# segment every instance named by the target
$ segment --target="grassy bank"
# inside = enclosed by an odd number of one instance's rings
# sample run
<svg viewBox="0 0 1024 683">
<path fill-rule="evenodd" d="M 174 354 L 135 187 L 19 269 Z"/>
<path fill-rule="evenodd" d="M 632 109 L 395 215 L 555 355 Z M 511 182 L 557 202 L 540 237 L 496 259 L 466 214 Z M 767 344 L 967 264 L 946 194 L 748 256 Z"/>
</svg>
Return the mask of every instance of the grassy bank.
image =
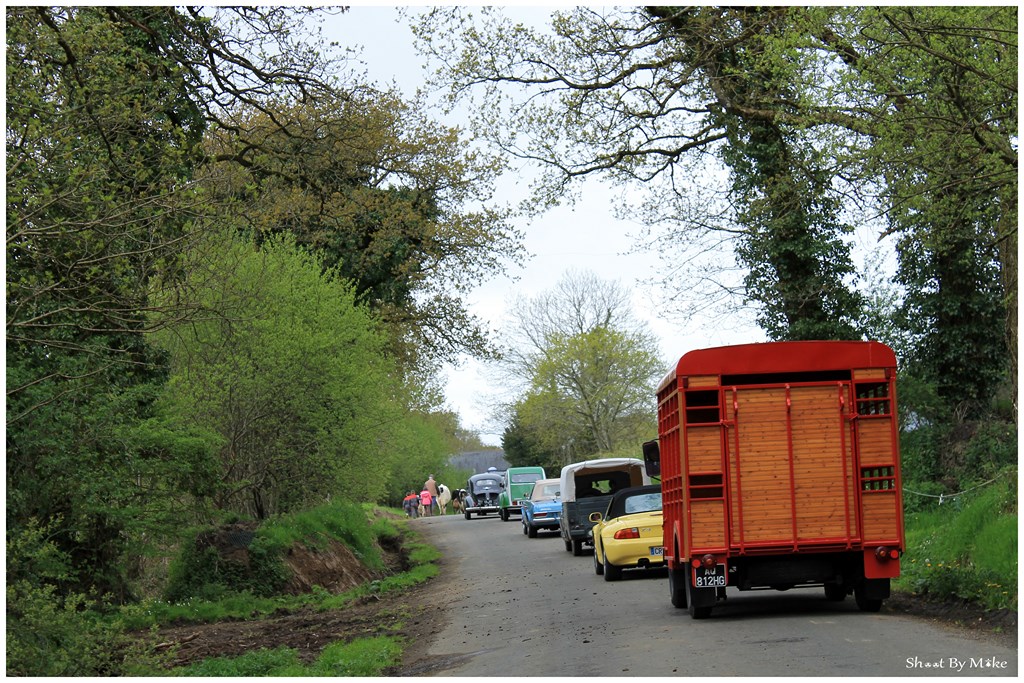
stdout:
<svg viewBox="0 0 1024 683">
<path fill-rule="evenodd" d="M 266 522 L 254 531 L 245 573 L 229 568 L 208 549 L 194 551 L 196 530 L 182 537 L 181 549 L 163 580 L 163 596 L 119 607 L 81 600 L 56 609 L 50 596 L 28 592 L 20 597 L 8 586 L 8 615 L 14 595 L 22 628 L 41 635 L 33 639 L 14 638 L 9 626 L 7 668 L 9 675 L 148 676 L 184 675 L 189 676 L 377 676 L 400 660 L 404 643 L 387 633 L 350 642 L 329 644 L 311 665 L 300 662 L 298 651 L 283 647 L 263 649 L 235 658 L 216 658 L 168 671 L 168 650 L 153 651 L 154 640 L 144 634 L 166 626 L 260 619 L 300 610 L 339 610 L 370 595 L 405 590 L 437 575 L 438 550 L 417 540 L 404 517 L 372 506 L 334 504 Z M 361 562 L 382 577 L 337 594 L 315 586 L 310 593 L 288 596 L 277 590 L 287 577 L 283 557 L 296 542 L 310 548 L 324 548 L 331 541 L 342 541 Z M 381 546 L 400 547 L 405 558 L 405 571 L 385 575 Z"/>
<path fill-rule="evenodd" d="M 277 612 L 311 608 L 319 610 L 338 609 L 369 594 L 401 589 L 421 583 L 438 573 L 434 561 L 440 556 L 433 547 L 418 542 L 411 533 L 405 519 L 375 513 L 373 506 L 335 504 L 272 520 L 258 528 L 250 550 L 252 570 L 249 576 L 239 577 L 222 571 L 208 553 L 196 558 L 186 550 L 172 563 L 166 599 L 148 599 L 120 610 L 118 617 L 127 629 L 135 631 L 173 623 L 209 623 L 230 619 L 236 620 L 261 618 Z M 363 564 L 373 569 L 384 568 L 379 548 L 382 542 L 393 542 L 398 536 L 408 555 L 408 570 L 335 594 L 319 588 L 302 595 L 283 595 L 276 592 L 283 574 L 282 556 L 297 542 L 314 549 L 329 540 L 341 540 L 359 557 Z"/>
<path fill-rule="evenodd" d="M 957 497 L 946 499 L 940 504 L 937 499 L 924 509 L 906 516 L 907 551 L 902 564 L 902 576 L 894 585 L 894 589 L 931 598 L 968 600 L 989 609 L 1017 609 L 1017 513 L 1016 470 L 1008 471 L 991 483 Z"/>
<path fill-rule="evenodd" d="M 305 665 L 300 662 L 297 651 L 285 647 L 259 650 L 237 657 L 221 657 L 208 659 L 193 665 L 178 668 L 173 671 L 173 675 L 196 677 L 293 677 L 297 676 L 310 677 L 342 676 L 347 677 L 380 677 L 389 667 L 401 662 L 402 645 L 392 637 L 374 637 L 354 641 L 350 643 L 337 643 L 327 646 L 313 664 Z"/>
</svg>

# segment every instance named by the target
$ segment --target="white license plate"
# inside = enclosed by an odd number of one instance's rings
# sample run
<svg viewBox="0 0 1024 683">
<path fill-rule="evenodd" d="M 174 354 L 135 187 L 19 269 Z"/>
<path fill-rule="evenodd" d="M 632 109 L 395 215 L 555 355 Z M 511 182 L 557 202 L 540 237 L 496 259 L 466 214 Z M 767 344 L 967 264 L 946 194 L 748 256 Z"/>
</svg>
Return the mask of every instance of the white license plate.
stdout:
<svg viewBox="0 0 1024 683">
<path fill-rule="evenodd" d="M 664 556 L 664 546 L 651 546 L 650 549 L 650 556 Z"/>
</svg>

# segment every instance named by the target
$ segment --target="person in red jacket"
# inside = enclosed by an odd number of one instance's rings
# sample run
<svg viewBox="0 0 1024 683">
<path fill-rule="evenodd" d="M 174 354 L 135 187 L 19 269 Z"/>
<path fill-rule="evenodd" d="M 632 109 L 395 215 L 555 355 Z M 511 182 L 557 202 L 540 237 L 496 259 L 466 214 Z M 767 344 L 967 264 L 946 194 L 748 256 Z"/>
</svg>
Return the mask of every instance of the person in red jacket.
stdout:
<svg viewBox="0 0 1024 683">
<path fill-rule="evenodd" d="M 403 507 L 408 517 L 413 518 L 418 518 L 418 510 L 420 503 L 418 495 L 413 491 L 409 491 L 407 496 L 403 500 Z"/>
</svg>

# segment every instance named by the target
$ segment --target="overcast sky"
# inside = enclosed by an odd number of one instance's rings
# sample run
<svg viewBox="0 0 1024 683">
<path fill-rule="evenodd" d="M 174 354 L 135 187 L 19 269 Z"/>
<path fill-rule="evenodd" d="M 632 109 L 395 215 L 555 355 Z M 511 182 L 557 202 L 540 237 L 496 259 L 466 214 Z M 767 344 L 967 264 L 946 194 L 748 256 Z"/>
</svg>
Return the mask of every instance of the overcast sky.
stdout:
<svg viewBox="0 0 1024 683">
<path fill-rule="evenodd" d="M 684 327 L 658 318 L 655 308 L 659 294 L 640 282 L 662 265 L 653 253 L 632 253 L 639 225 L 615 219 L 612 208 L 618 192 L 593 180 L 585 186 L 581 200 L 573 206 L 556 208 L 530 223 L 518 223 L 525 235 L 527 252 L 534 255 L 524 266 L 509 273 L 518 280 L 503 277 L 484 284 L 469 296 L 470 310 L 496 328 L 503 327 L 509 304 L 518 297 L 532 297 L 551 289 L 569 271 L 591 270 L 603 279 L 614 280 L 633 291 L 635 312 L 659 338 L 666 369 L 684 353 L 695 348 L 765 340 L 762 331 L 743 321 L 703 326 L 695 322 Z M 368 78 L 382 85 L 394 83 L 409 97 L 426 80 L 421 61 L 412 46 L 412 34 L 405 22 L 395 24 L 398 14 L 394 7 L 358 6 L 324 24 L 324 37 L 344 45 L 361 45 Z M 499 445 L 504 425 L 491 420 L 492 406 L 506 398 L 480 364 L 468 359 L 460 369 L 447 368 L 447 399 L 450 408 L 459 413 L 463 427 L 479 433 L 486 444 Z M 502 179 L 499 189 L 502 196 L 517 200 L 525 196 L 525 184 L 514 177 Z M 542 22 L 549 12 L 542 8 L 516 8 L 518 19 L 532 16 Z M 444 119 L 438 112 L 434 117 L 446 124 L 460 123 L 456 118 Z"/>
</svg>

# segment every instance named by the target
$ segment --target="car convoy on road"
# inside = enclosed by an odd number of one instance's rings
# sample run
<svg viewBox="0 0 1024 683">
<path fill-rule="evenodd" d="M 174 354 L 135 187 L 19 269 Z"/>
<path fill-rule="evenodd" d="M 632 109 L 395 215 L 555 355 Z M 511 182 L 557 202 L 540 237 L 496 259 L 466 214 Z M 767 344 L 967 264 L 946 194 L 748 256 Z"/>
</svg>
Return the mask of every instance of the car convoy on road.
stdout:
<svg viewBox="0 0 1024 683">
<path fill-rule="evenodd" d="M 707 618 L 730 586 L 741 591 L 821 587 L 827 600 L 840 601 L 852 593 L 861 612 L 877 612 L 890 593 L 890 580 L 899 576 L 904 542 L 895 386 L 896 360 L 890 348 L 877 342 L 801 341 L 759 343 L 687 352 L 662 381 L 657 391 L 659 437 L 643 445 L 643 459 L 607 458 L 567 464 L 556 478 L 547 479 L 542 468 L 512 468 L 470 476 L 465 517 L 497 511 L 505 522 L 511 512 L 520 513 L 524 535 L 535 539 L 541 530 L 558 530 L 566 550 L 581 556 L 592 545 L 595 573 L 613 582 L 627 571 L 667 567 L 670 602 L 696 619 Z M 529 494 L 515 489 L 530 480 Z"/>
</svg>

